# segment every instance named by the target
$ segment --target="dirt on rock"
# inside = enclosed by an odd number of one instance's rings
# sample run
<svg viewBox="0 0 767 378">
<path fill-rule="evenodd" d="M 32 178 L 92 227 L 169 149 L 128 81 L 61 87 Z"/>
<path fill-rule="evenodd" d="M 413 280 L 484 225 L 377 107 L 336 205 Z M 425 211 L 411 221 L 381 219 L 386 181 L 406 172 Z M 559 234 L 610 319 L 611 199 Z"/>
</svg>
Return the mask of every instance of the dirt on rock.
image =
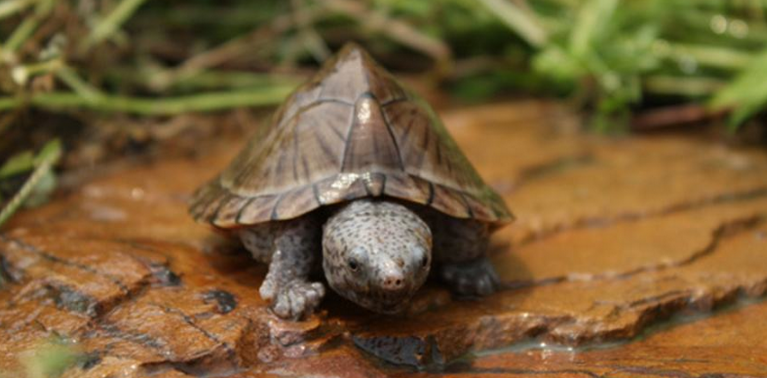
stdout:
<svg viewBox="0 0 767 378">
<path fill-rule="evenodd" d="M 767 291 L 767 153 L 674 134 L 612 138 L 575 133 L 576 118 L 560 105 L 535 101 L 518 101 L 442 113 L 447 127 L 486 181 L 502 194 L 518 219 L 493 237 L 492 254 L 505 288 L 491 297 L 474 301 L 455 301 L 438 282 L 427 283 L 404 316 L 372 315 L 331 293 L 321 305 L 320 313 L 304 322 L 285 322 L 270 314 L 257 292 L 267 269 L 253 262 L 236 241 L 190 219 L 186 206 L 192 190 L 224 167 L 243 143 L 239 140 L 217 140 L 195 156 L 125 164 L 99 175 L 42 208 L 18 214 L 0 233 L 0 371 L 0 377 L 23 376 L 25 359 L 42 344 L 54 339 L 69 345 L 77 357 L 61 377 L 305 376 L 369 376 L 451 374 L 530 376 L 636 376 L 767 375 L 767 305 L 759 300 Z"/>
</svg>

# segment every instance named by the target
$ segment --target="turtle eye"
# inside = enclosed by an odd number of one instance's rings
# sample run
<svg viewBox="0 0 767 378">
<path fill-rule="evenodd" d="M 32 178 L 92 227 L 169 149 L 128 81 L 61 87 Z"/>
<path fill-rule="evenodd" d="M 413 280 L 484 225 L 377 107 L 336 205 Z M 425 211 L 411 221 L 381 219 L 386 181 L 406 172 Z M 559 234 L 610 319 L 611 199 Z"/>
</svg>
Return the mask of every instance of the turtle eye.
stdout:
<svg viewBox="0 0 767 378">
<path fill-rule="evenodd" d="M 357 246 L 352 249 L 347 256 L 347 265 L 350 270 L 356 272 L 364 265 L 368 258 L 367 254 L 367 250 L 362 246 Z"/>
<path fill-rule="evenodd" d="M 429 264 L 429 258 L 428 253 L 424 248 L 420 246 L 417 246 L 412 249 L 412 252 L 413 256 L 418 260 L 416 260 L 418 265 L 422 268 L 426 268 Z"/>
</svg>

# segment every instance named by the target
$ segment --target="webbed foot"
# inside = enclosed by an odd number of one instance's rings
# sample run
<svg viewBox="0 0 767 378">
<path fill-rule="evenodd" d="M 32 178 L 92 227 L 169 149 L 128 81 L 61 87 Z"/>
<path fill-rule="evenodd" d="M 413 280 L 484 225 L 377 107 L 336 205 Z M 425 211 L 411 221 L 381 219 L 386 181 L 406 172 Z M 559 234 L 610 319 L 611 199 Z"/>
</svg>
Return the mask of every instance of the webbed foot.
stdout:
<svg viewBox="0 0 767 378">
<path fill-rule="evenodd" d="M 471 261 L 442 265 L 440 273 L 441 277 L 450 287 L 452 292 L 461 296 L 486 296 L 491 294 L 496 291 L 500 282 L 498 276 L 489 260 L 485 256 Z"/>
</svg>

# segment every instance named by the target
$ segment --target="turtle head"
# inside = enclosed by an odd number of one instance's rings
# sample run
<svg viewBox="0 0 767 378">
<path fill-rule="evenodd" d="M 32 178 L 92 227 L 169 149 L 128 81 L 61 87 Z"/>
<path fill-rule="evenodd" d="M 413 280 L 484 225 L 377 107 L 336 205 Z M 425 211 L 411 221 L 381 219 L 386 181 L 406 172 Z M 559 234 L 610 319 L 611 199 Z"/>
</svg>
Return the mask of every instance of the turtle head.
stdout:
<svg viewBox="0 0 767 378">
<path fill-rule="evenodd" d="M 326 222 L 323 234 L 323 268 L 329 285 L 340 295 L 370 310 L 383 313 L 397 313 L 404 309 L 408 301 L 424 283 L 430 271 L 432 239 L 431 231 L 424 221 L 406 207 L 392 202 L 365 200 L 357 200 L 348 204 Z"/>
</svg>

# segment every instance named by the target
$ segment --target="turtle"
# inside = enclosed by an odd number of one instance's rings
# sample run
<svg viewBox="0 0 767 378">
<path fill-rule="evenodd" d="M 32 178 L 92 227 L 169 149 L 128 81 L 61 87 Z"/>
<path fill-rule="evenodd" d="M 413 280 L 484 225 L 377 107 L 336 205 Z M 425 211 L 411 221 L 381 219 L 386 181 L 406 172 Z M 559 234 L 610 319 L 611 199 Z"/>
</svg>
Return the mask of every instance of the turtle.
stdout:
<svg viewBox="0 0 767 378">
<path fill-rule="evenodd" d="M 314 77 L 296 89 L 276 111 L 270 123 L 246 143 L 245 147 L 222 172 L 194 192 L 189 211 L 196 220 L 236 235 L 255 259 L 268 265 L 268 271 L 258 292 L 279 318 L 298 320 L 312 315 L 326 293 L 322 282 L 312 279 L 312 272 L 323 272 L 328 285 L 339 295 L 367 309 L 384 314 L 399 314 L 432 272 L 442 279 L 458 297 L 478 297 L 492 294 L 500 282 L 487 256 L 489 234 L 514 219 L 502 198 L 481 179 L 428 104 L 396 80 L 361 47 L 351 42 L 325 63 Z"/>
</svg>

